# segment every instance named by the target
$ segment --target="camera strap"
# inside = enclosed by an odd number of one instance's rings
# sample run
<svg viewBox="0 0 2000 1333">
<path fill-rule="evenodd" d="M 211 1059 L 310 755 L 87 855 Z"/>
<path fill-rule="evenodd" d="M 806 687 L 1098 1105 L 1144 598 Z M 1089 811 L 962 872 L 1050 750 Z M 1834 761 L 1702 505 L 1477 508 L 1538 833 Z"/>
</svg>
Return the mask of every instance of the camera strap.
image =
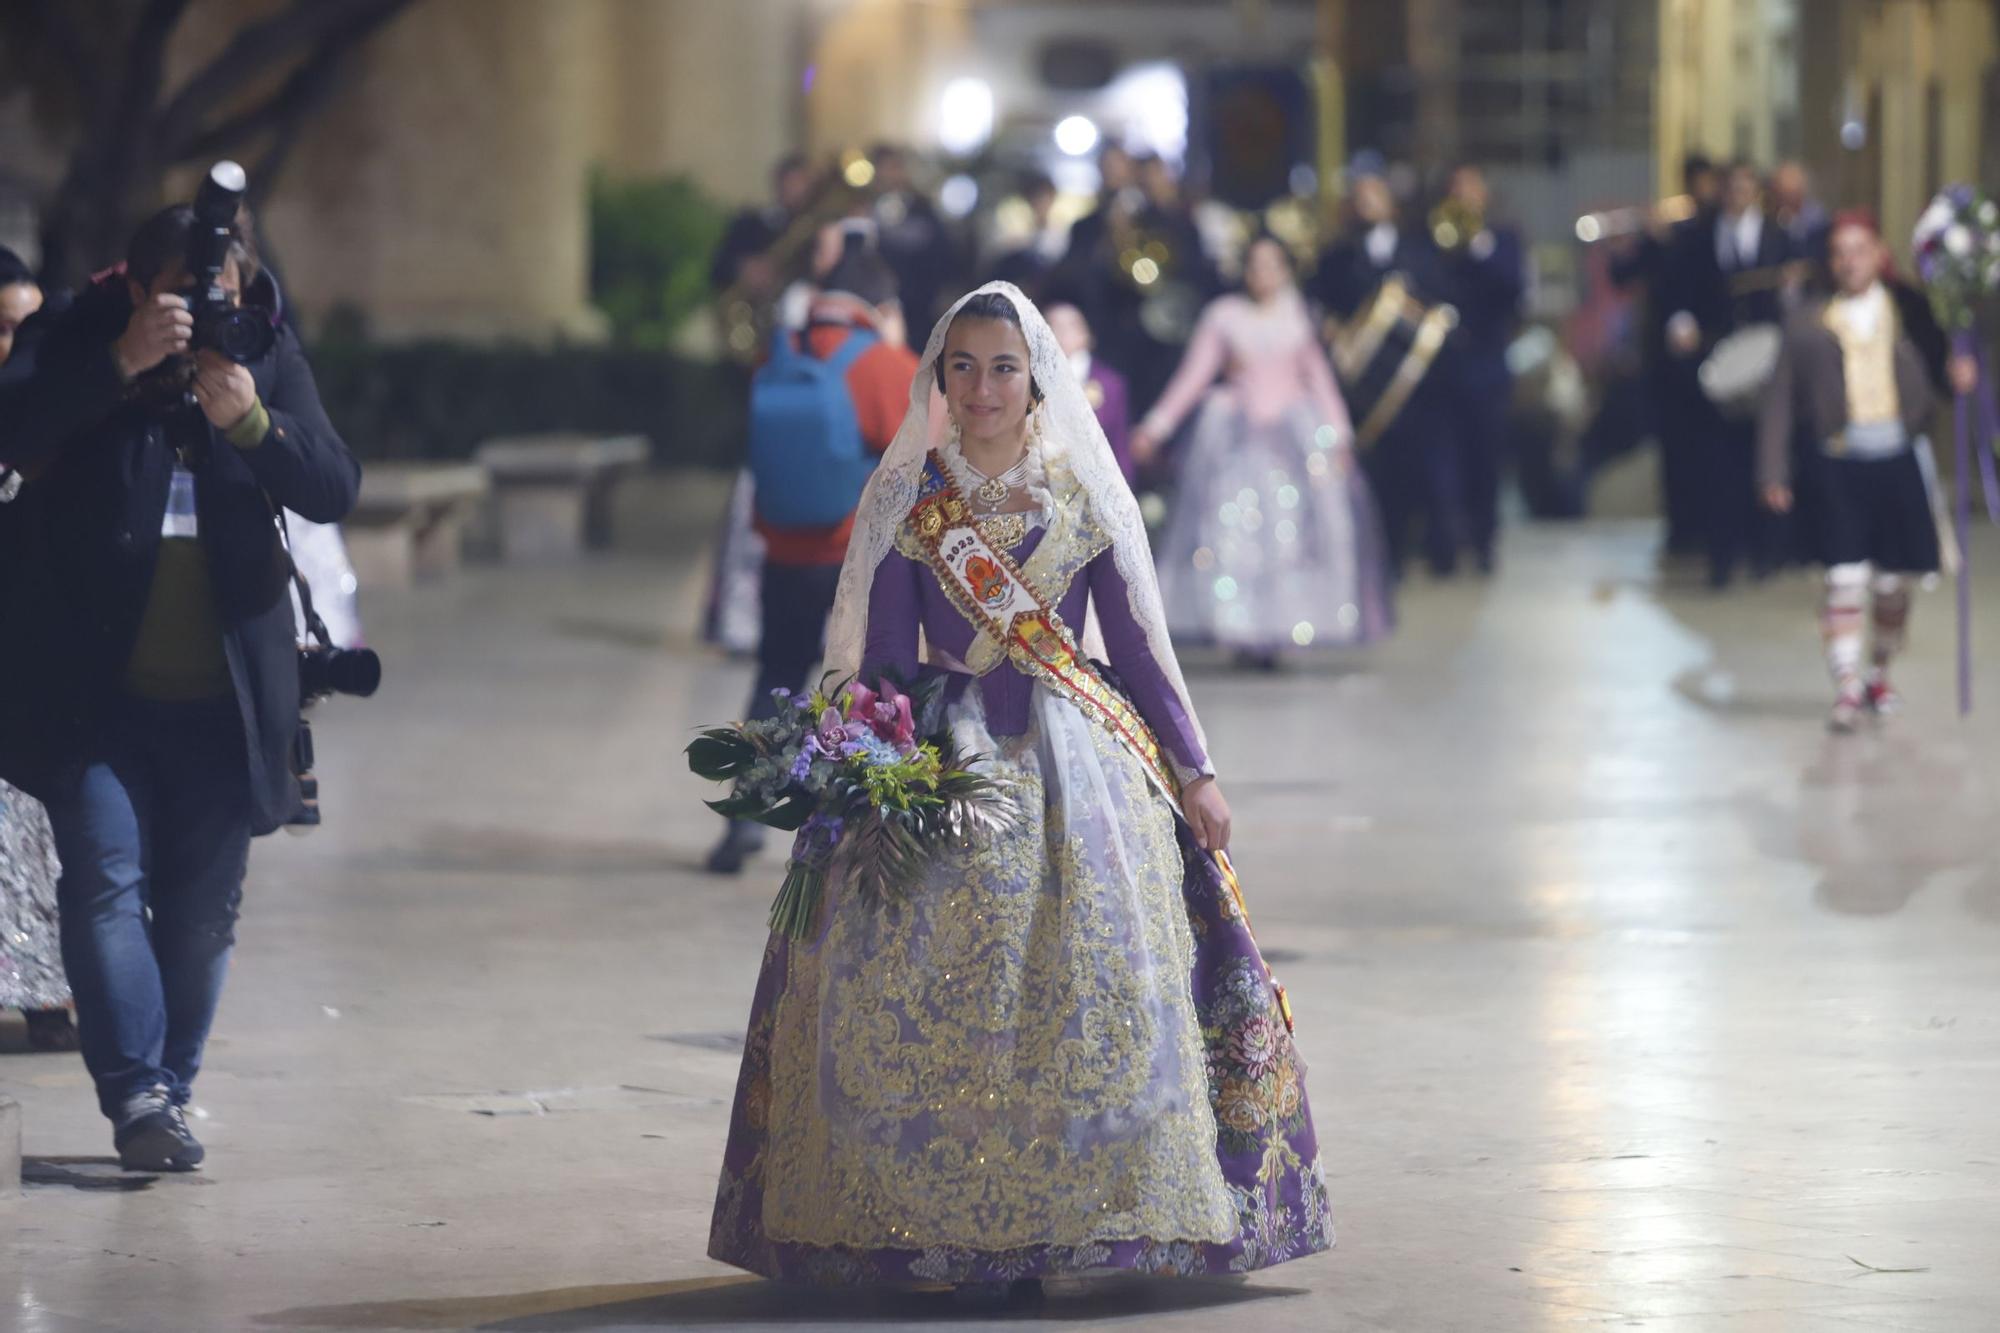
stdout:
<svg viewBox="0 0 2000 1333">
<path fill-rule="evenodd" d="M 267 494 L 266 499 L 273 510 L 292 585 L 297 594 L 308 634 L 323 648 L 332 649 L 334 645 L 327 627 L 315 609 L 310 585 L 299 570 L 294 557 L 285 508 L 271 501 Z"/>
</svg>

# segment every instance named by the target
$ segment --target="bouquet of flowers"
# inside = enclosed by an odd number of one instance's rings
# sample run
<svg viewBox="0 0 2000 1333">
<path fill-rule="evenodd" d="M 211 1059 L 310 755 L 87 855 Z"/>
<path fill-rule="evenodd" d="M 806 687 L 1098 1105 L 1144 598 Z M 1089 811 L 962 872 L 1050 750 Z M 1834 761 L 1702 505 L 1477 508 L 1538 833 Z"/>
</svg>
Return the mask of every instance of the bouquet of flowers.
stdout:
<svg viewBox="0 0 2000 1333">
<path fill-rule="evenodd" d="M 2000 205 L 1971 185 L 1961 184 L 1947 187 L 1932 202 L 1917 222 L 1912 242 L 1917 267 L 1941 324 L 1953 335 L 1972 331 L 1981 299 L 2000 288 Z"/>
<path fill-rule="evenodd" d="M 706 729 L 686 748 L 691 770 L 701 777 L 733 784 L 729 797 L 706 803 L 727 818 L 751 820 L 796 835 L 785 879 L 771 911 L 771 928 L 797 940 L 807 937 L 831 876 L 840 875 L 867 901 L 877 904 L 908 896 L 939 852 L 975 836 L 989 836 L 1010 828 L 1018 815 L 1008 783 L 971 771 L 976 757 L 962 755 L 943 720 L 942 676 L 909 693 L 885 678 L 873 690 L 855 680 L 796 696 L 780 689 L 777 717 Z"/>
</svg>

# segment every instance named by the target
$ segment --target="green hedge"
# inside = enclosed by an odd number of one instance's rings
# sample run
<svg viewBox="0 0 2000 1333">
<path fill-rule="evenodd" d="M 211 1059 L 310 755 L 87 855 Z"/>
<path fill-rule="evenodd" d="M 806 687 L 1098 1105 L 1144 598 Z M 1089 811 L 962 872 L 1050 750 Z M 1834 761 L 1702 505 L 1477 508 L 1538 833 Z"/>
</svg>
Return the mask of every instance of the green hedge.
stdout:
<svg viewBox="0 0 2000 1333">
<path fill-rule="evenodd" d="M 687 361 L 667 354 L 589 346 L 479 346 L 445 342 L 381 345 L 335 337 L 323 340 L 308 352 L 327 412 L 349 446 L 364 460 L 460 459 L 494 436 L 549 431 L 647 435 L 653 442 L 655 461 L 677 465 L 731 466 L 741 458 L 747 405 L 747 383 L 735 367 Z"/>
</svg>

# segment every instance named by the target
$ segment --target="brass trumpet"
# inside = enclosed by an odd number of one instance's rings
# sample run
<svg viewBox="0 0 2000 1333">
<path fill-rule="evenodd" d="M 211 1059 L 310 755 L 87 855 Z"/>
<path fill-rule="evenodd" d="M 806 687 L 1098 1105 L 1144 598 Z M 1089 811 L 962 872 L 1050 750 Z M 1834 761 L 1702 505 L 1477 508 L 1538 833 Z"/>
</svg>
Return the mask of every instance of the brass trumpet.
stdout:
<svg viewBox="0 0 2000 1333">
<path fill-rule="evenodd" d="M 1453 195 L 1447 195 L 1431 212 L 1430 223 L 1433 240 L 1439 249 L 1448 252 L 1463 249 L 1487 227 L 1483 208 L 1472 207 Z"/>
<path fill-rule="evenodd" d="M 1654 205 L 1625 207 L 1587 214 L 1579 218 L 1574 226 L 1577 239 L 1586 244 L 1634 234 L 1648 230 L 1657 223 L 1676 223 L 1694 216 L 1699 206 L 1692 195 L 1682 194 L 1665 198 Z"/>
<path fill-rule="evenodd" d="M 815 239 L 822 228 L 849 215 L 869 198 L 867 192 L 837 174 L 830 176 L 814 200 L 792 220 L 764 254 L 780 274 L 780 293 L 785 281 L 803 275 Z M 715 306 L 722 343 L 728 356 L 740 364 L 753 367 L 761 357 L 775 326 L 777 292 L 759 298 L 740 277 L 717 296 Z"/>
<path fill-rule="evenodd" d="M 1120 280 L 1141 296 L 1139 321 L 1152 338 L 1174 346 L 1187 342 L 1200 313 L 1200 295 L 1185 277 L 1185 263 L 1166 237 L 1139 223 L 1136 210 L 1127 210 L 1114 203 L 1108 231 Z"/>
</svg>

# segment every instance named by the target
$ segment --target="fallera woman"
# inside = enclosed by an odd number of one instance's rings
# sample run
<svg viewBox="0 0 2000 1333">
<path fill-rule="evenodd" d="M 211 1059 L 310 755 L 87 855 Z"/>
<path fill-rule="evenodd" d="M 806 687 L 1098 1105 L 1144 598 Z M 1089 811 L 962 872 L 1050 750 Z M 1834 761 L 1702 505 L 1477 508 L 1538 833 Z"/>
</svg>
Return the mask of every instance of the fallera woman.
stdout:
<svg viewBox="0 0 2000 1333">
<path fill-rule="evenodd" d="M 829 632 L 829 665 L 868 678 L 947 674 L 947 716 L 960 746 L 1013 785 L 1022 816 L 1006 831 L 939 854 L 920 888 L 897 902 L 874 906 L 833 885 L 807 941 L 771 936 L 755 995 L 709 1246 L 713 1257 L 774 1278 L 826 1284 L 951 1283 L 970 1305 L 1033 1300 L 1042 1277 L 1114 1270 L 1180 1275 L 1253 1271 L 1333 1244 L 1326 1186 L 1286 1007 L 1253 941 L 1225 858 L 1231 820 L 1170 643 L 1139 510 L 1071 369 L 1042 315 L 1010 284 L 991 284 L 958 301 L 932 332 L 906 420 L 864 495 Z M 1077 633 L 1098 626 L 1108 666 L 1087 658 Z"/>
</svg>

